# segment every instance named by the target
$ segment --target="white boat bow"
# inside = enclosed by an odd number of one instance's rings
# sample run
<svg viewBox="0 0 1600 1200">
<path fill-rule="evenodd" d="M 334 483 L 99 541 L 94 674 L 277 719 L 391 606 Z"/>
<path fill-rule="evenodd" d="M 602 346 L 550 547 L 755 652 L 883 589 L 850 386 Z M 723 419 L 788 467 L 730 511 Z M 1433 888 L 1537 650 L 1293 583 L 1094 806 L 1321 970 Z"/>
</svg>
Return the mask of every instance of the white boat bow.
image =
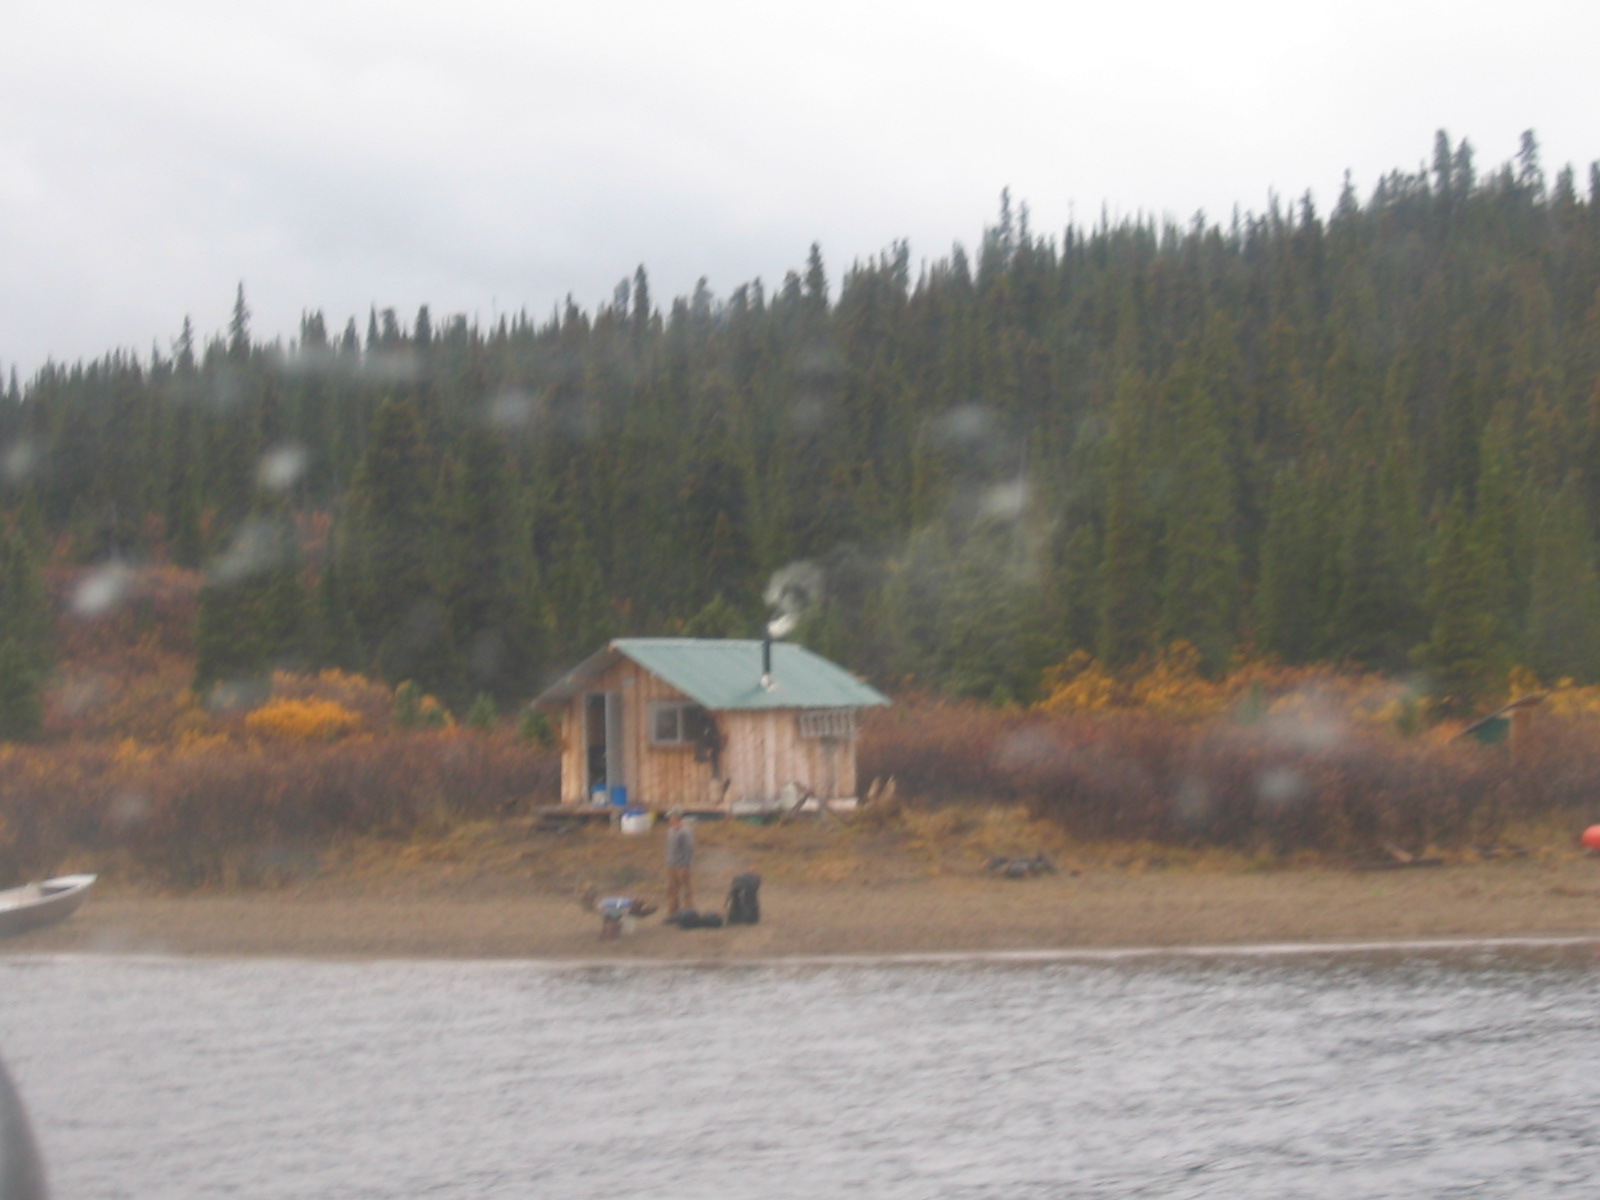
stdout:
<svg viewBox="0 0 1600 1200">
<path fill-rule="evenodd" d="M 9 936 L 62 920 L 76 911 L 86 898 L 97 877 L 93 874 L 75 874 L 34 882 L 0 892 L 0 936 Z"/>
</svg>

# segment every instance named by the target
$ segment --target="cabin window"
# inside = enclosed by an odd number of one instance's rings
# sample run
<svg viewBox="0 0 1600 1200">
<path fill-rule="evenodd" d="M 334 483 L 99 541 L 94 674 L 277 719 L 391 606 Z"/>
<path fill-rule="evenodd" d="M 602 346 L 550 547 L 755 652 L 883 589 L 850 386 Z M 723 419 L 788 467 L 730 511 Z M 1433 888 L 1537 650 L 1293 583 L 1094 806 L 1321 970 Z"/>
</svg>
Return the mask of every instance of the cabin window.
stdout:
<svg viewBox="0 0 1600 1200">
<path fill-rule="evenodd" d="M 840 709 L 812 710 L 802 711 L 799 715 L 799 731 L 802 738 L 813 740 L 848 741 L 856 737 L 856 711 L 852 708 Z"/>
<path fill-rule="evenodd" d="M 651 705 L 651 742 L 657 745 L 691 745 L 703 739 L 710 724 L 709 716 L 703 707 L 685 702 L 657 702 Z"/>
</svg>

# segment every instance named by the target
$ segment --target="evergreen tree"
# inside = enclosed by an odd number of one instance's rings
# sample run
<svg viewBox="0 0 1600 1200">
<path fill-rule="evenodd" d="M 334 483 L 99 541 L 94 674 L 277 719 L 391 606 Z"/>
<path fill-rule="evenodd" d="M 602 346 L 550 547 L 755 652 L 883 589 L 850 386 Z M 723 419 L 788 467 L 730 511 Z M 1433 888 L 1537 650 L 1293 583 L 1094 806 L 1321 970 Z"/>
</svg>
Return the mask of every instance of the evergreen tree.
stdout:
<svg viewBox="0 0 1600 1200">
<path fill-rule="evenodd" d="M 719 591 L 713 598 L 685 623 L 683 633 L 685 637 L 722 639 L 748 636 L 755 625 L 749 617 L 729 602 Z"/>
<path fill-rule="evenodd" d="M 241 364 L 249 360 L 251 347 L 250 336 L 250 312 L 245 299 L 244 285 L 241 280 L 237 288 L 236 296 L 229 324 L 228 356 L 233 362 Z M 184 331 L 188 333 L 187 318 Z"/>
<path fill-rule="evenodd" d="M 1097 643 L 1101 659 L 1113 667 L 1127 666 L 1151 649 L 1155 550 L 1144 489 L 1152 475 L 1141 455 L 1144 425 L 1141 410 L 1145 400 L 1143 380 L 1127 372 L 1118 382 L 1118 395 L 1107 447 L 1108 471 L 1105 525 L 1102 548 L 1100 611 Z"/>
<path fill-rule="evenodd" d="M 0 741 L 19 741 L 35 737 L 43 722 L 43 687 L 54 660 L 52 620 L 34 548 L 11 521 L 0 522 Z"/>
<path fill-rule="evenodd" d="M 1505 667 L 1497 623 L 1488 602 L 1487 566 L 1463 497 L 1458 495 L 1443 515 L 1429 564 L 1428 611 L 1432 623 L 1428 640 L 1413 652 L 1413 660 L 1429 674 L 1428 689 L 1440 711 L 1453 715 L 1471 714 L 1502 679 Z"/>
<path fill-rule="evenodd" d="M 1308 200 L 1220 224 L 1108 219 L 1041 239 L 1008 194 L 972 265 L 959 246 L 914 274 L 904 242 L 849 268 L 833 290 L 815 245 L 770 297 L 758 281 L 658 304 L 642 267 L 593 315 L 569 300 L 543 320 L 507 313 L 489 325 L 420 308 L 409 331 L 392 308 L 373 304 L 366 327 L 306 313 L 293 354 L 254 344 L 242 285 L 225 331 L 201 346 L 188 320 L 168 356 L 115 352 L 11 381 L 0 404 L 0 481 L 33 501 L 49 541 L 86 560 L 143 555 L 194 565 L 226 549 L 257 508 L 256 471 L 268 447 L 304 447 L 307 467 L 282 494 L 309 532 L 335 523 L 316 571 L 315 658 L 419 680 L 458 706 L 482 690 L 503 705 L 534 688 L 547 660 L 578 658 L 610 631 L 669 632 L 726 603 L 743 613 L 765 572 L 800 556 L 827 564 L 831 592 L 801 635 L 858 669 L 986 695 L 1025 695 L 1033 658 L 1083 645 L 1124 666 L 1175 638 L 1193 639 L 1215 667 L 1243 630 L 1284 659 L 1338 658 L 1402 670 L 1412 649 L 1443 672 L 1473 629 L 1460 563 L 1475 557 L 1499 656 L 1581 661 L 1582 553 L 1571 548 L 1600 521 L 1600 170 L 1546 177 L 1531 135 L 1514 161 L 1479 178 L 1469 145 L 1438 134 L 1426 165 L 1382 177 L 1363 204 L 1350 183 L 1326 220 Z M 259 633 L 275 646 L 250 661 L 280 662 L 293 604 L 285 575 L 279 604 L 240 599 L 265 581 L 207 585 L 206 675 Z M 973 500 L 1026 478 L 1028 519 L 975 534 Z M 1563 532 L 1543 508 L 1577 470 L 1581 521 Z M 1559 633 L 1563 595 L 1576 596 L 1576 632 Z M 487 397 L 494 455 L 480 436 Z"/>
<path fill-rule="evenodd" d="M 195 626 L 196 690 L 205 695 L 218 683 L 229 684 L 235 697 L 245 700 L 263 693 L 273 669 L 303 669 L 310 661 L 312 650 L 308 600 L 300 575 L 302 565 L 297 533 L 288 510 L 281 500 L 265 499 L 237 531 L 225 553 L 212 563 L 200 593 Z"/>
<path fill-rule="evenodd" d="M 1389 432 L 1387 449 L 1364 456 L 1378 465 L 1351 470 L 1355 478 L 1345 485 L 1346 504 L 1338 553 L 1338 589 L 1329 632 L 1329 649 L 1335 658 L 1346 659 L 1372 669 L 1398 671 L 1407 667 L 1411 650 L 1427 635 L 1427 619 L 1423 602 L 1416 495 L 1406 440 L 1397 430 Z"/>
<path fill-rule="evenodd" d="M 1239 556 L 1235 539 L 1236 516 L 1233 484 L 1226 459 L 1226 444 L 1210 391 L 1191 365 L 1176 371 L 1172 386 L 1174 446 L 1162 541 L 1163 574 L 1159 626 L 1162 643 L 1184 640 L 1197 647 L 1204 665 L 1213 670 L 1223 668 L 1234 645 Z"/>
<path fill-rule="evenodd" d="M 1524 643 L 1527 664 L 1543 678 L 1553 682 L 1565 676 L 1587 683 L 1600 679 L 1600 576 L 1597 572 L 1594 547 L 1575 482 L 1569 482 L 1545 500 L 1537 527 Z"/>
<path fill-rule="evenodd" d="M 464 683 L 471 691 L 506 700 L 531 691 L 530 675 L 541 649 L 523 613 L 541 603 L 536 573 L 531 573 L 531 546 L 524 551 L 517 546 L 518 531 L 504 445 L 489 429 L 480 426 L 468 431 L 460 441 L 460 455 L 446 458 L 437 493 L 435 543 L 431 565 L 433 584 L 447 614 L 451 642 L 463 655 Z M 466 697 L 449 696 L 458 704 Z"/>
<path fill-rule="evenodd" d="M 1512 647 L 1517 618 L 1527 605 L 1527 578 L 1532 566 L 1524 548 L 1524 526 L 1526 517 L 1517 483 L 1513 442 L 1513 423 L 1504 404 L 1497 407 L 1482 435 L 1472 523 L 1472 540 L 1480 559 L 1483 590 L 1480 601 L 1494 625 L 1496 639 L 1506 648 Z"/>
<path fill-rule="evenodd" d="M 818 315 L 825 315 L 828 309 L 829 287 L 819 243 L 812 243 L 808 253 L 804 282 L 804 295 L 807 306 L 812 313 Z"/>
<path fill-rule="evenodd" d="M 411 404 L 390 400 L 381 404 L 372 419 L 368 448 L 357 467 L 347 498 L 346 516 L 338 538 L 340 578 L 350 613 L 370 653 L 370 666 L 393 683 L 412 678 L 432 693 L 457 694 L 461 667 L 454 648 L 447 613 L 436 593 L 429 556 L 434 530 L 432 467 L 419 416 Z"/>
<path fill-rule="evenodd" d="M 1337 582 L 1333 572 L 1338 542 L 1318 502 L 1322 491 L 1303 469 L 1292 464 L 1282 469 L 1273 488 L 1261 553 L 1260 580 L 1255 599 L 1256 633 L 1260 646 L 1265 652 L 1293 663 L 1311 662 L 1319 653 L 1332 614 L 1330 601 Z"/>
</svg>

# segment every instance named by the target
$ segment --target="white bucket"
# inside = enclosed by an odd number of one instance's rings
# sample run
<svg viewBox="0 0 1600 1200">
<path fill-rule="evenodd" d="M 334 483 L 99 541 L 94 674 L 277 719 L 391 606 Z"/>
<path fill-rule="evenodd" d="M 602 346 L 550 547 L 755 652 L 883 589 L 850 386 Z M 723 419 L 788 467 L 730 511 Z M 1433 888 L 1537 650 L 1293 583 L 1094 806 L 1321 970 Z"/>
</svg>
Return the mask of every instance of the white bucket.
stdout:
<svg viewBox="0 0 1600 1200">
<path fill-rule="evenodd" d="M 648 833 L 652 827 L 654 815 L 650 810 L 624 812 L 620 819 L 620 827 L 623 834 L 635 835 Z"/>
</svg>

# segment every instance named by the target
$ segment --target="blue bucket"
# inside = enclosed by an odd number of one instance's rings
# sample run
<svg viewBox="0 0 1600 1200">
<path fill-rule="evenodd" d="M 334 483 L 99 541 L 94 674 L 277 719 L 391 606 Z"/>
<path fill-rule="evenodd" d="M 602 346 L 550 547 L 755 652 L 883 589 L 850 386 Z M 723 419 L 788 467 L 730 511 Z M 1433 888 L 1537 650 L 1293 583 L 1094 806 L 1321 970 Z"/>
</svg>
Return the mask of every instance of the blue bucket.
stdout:
<svg viewBox="0 0 1600 1200">
<path fill-rule="evenodd" d="M 611 806 L 625 809 L 627 806 L 627 787 L 624 785 L 616 785 L 611 787 L 610 792 Z"/>
</svg>

